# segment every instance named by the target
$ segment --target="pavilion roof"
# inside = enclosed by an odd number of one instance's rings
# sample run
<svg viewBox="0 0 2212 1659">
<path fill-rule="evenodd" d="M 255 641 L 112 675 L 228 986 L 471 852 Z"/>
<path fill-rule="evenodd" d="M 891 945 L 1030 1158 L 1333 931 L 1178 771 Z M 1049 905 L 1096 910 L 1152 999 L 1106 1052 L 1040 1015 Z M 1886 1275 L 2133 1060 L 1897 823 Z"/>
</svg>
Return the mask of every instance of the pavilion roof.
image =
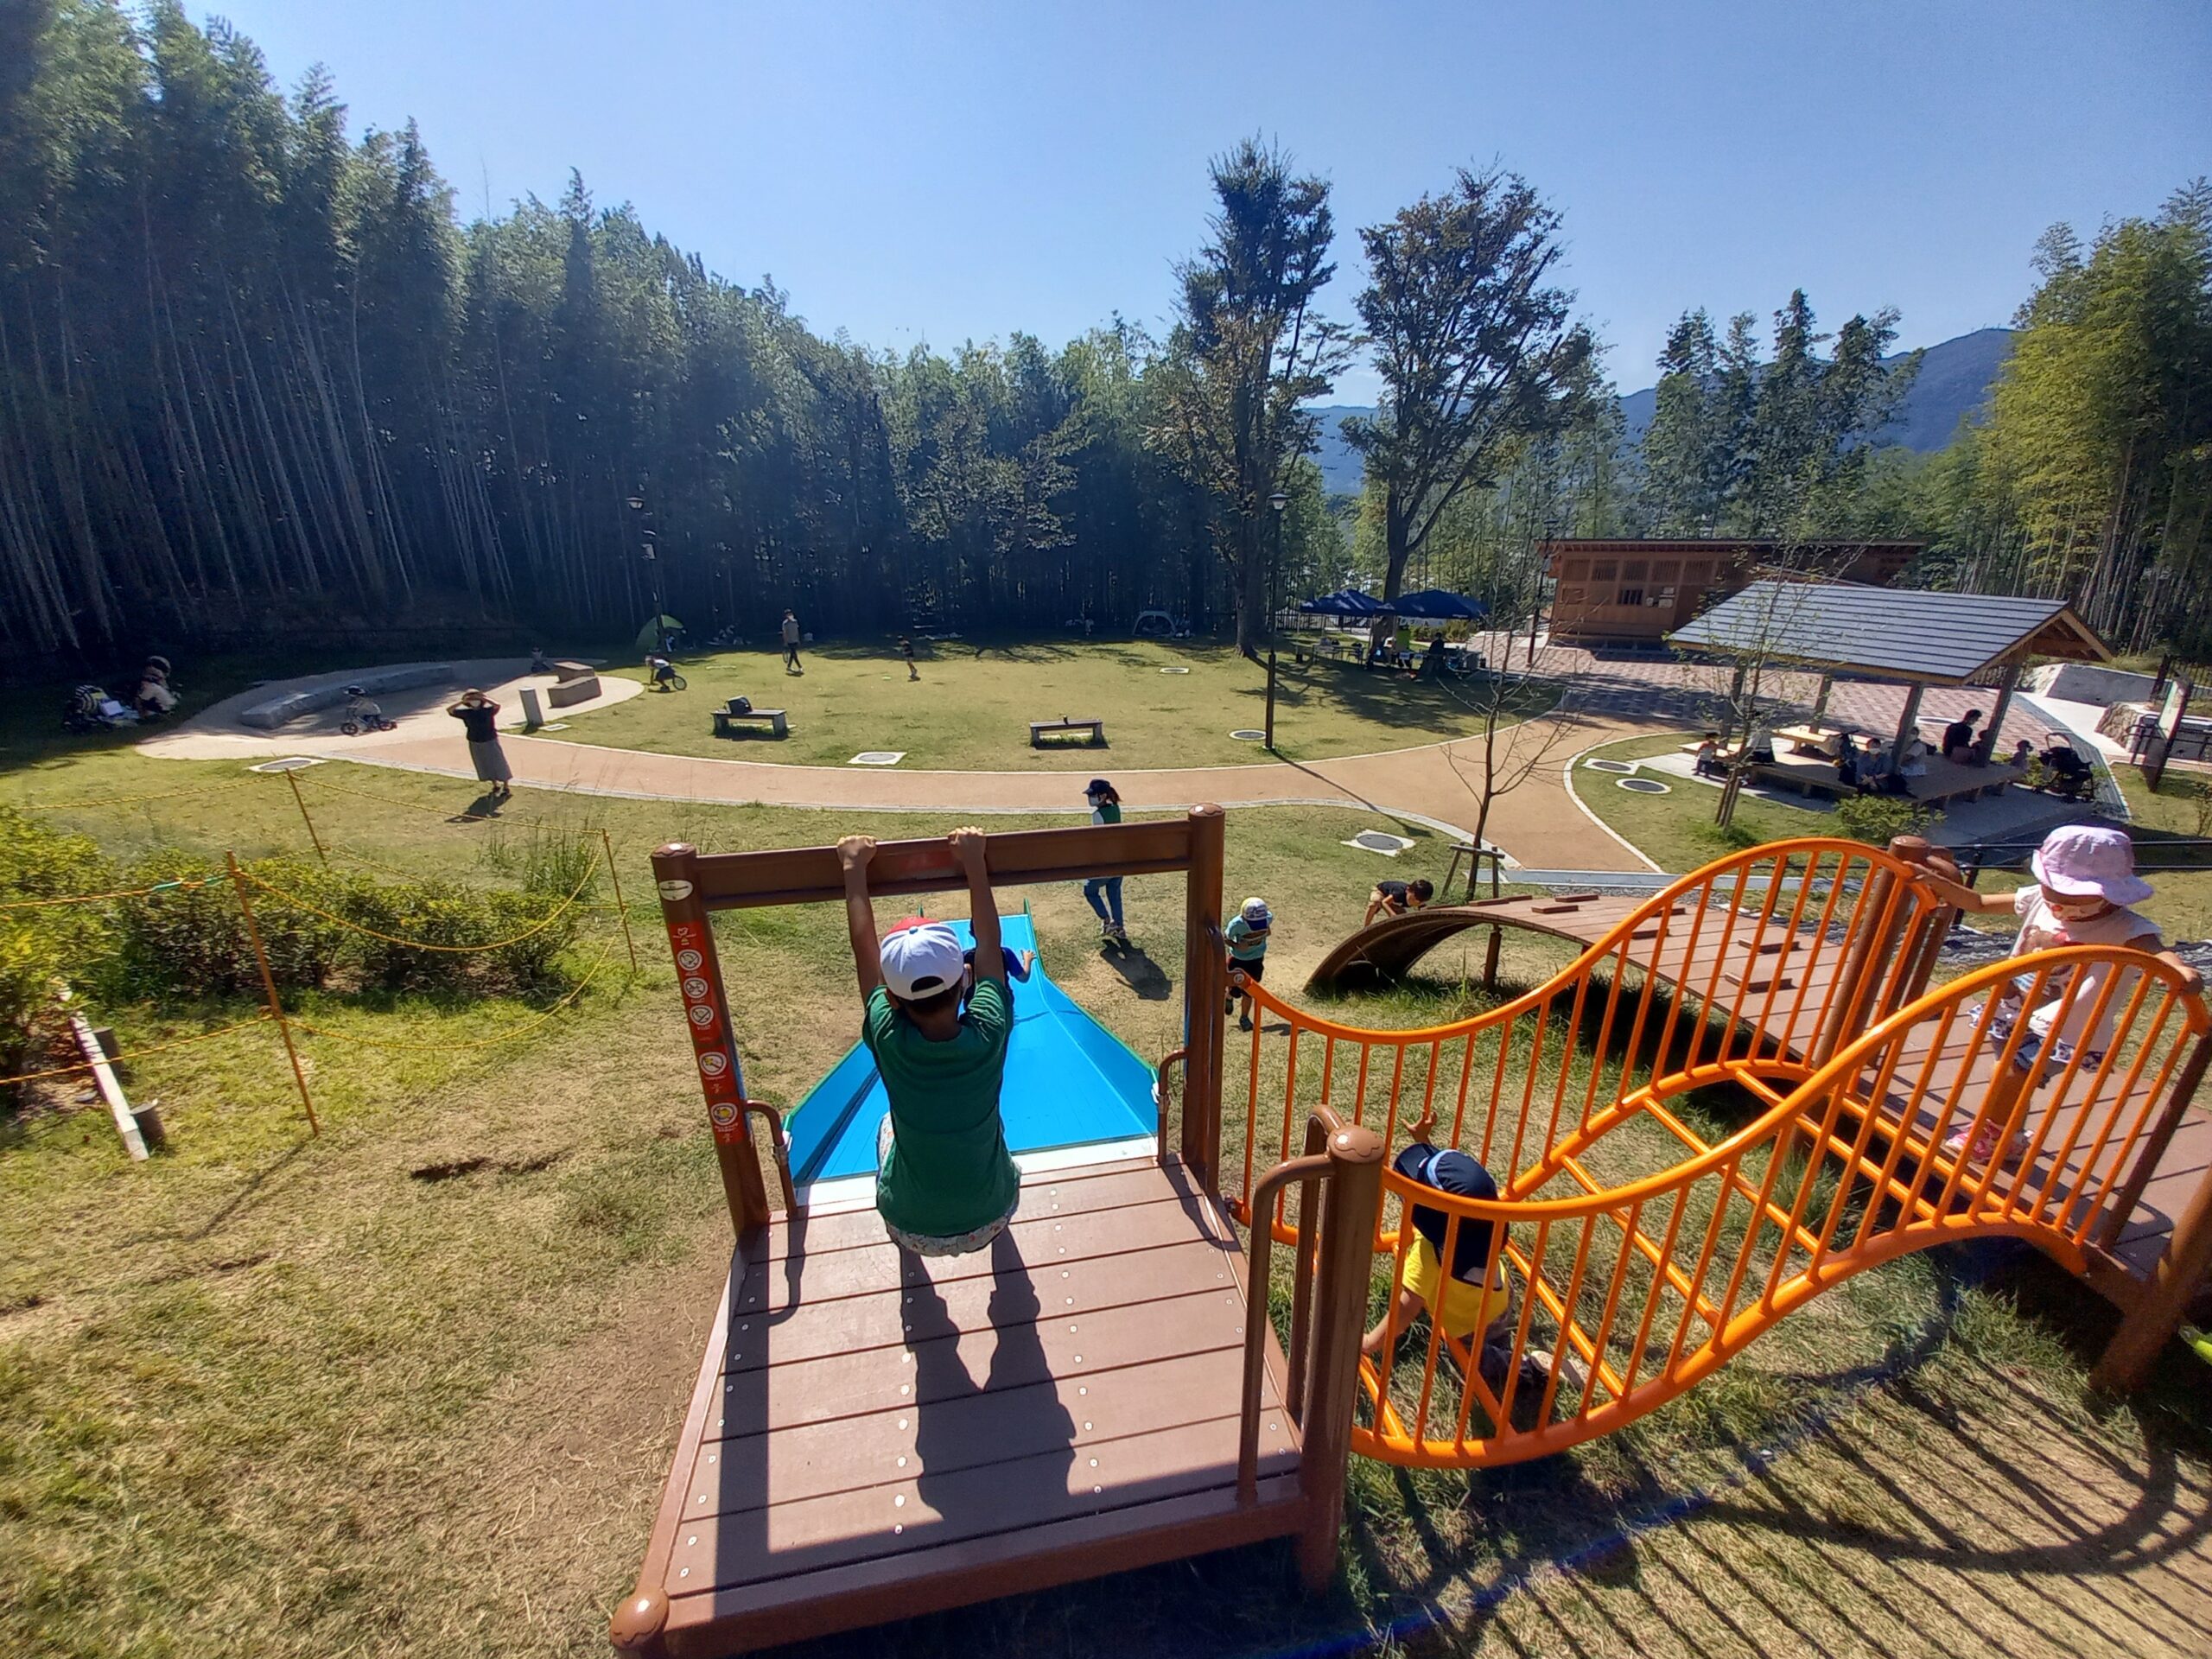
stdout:
<svg viewBox="0 0 2212 1659">
<path fill-rule="evenodd" d="M 1668 636 L 1674 646 L 1929 684 L 1961 684 L 2035 656 L 2095 662 L 2111 660 L 2109 649 L 2063 601 L 1891 588 L 1838 582 L 1760 580 Z"/>
</svg>

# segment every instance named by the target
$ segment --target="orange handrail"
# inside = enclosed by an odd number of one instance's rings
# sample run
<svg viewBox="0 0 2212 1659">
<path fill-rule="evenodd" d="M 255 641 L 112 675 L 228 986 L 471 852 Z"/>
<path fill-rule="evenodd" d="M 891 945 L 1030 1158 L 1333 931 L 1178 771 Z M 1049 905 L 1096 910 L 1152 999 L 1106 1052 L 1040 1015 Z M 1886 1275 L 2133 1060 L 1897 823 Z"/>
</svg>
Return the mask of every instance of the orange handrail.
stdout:
<svg viewBox="0 0 2212 1659">
<path fill-rule="evenodd" d="M 1909 865 L 1856 844 L 1802 841 L 1752 850 L 1686 877 L 1632 912 L 1542 986 L 1475 1019 L 1411 1031 L 1369 1031 L 1291 1007 L 1259 984 L 1246 985 L 1263 1014 L 1249 1045 L 1243 1211 L 1256 1234 L 1295 1242 L 1277 1171 L 1255 1184 L 1249 1174 L 1255 1142 L 1287 1139 L 1291 1114 L 1334 1107 L 1396 1145 L 1403 1114 L 1414 1131 L 1511 1170 L 1497 1200 L 1456 1199 L 1384 1169 L 1373 1245 L 1400 1280 L 1413 1245 L 1408 1203 L 1444 1213 L 1447 1263 L 1465 1227 L 1486 1224 L 1517 1295 L 1487 1332 L 1446 1332 L 1431 1321 L 1416 1372 L 1395 1352 L 1360 1367 L 1365 1414 L 1351 1426 L 1352 1449 L 1411 1466 L 1476 1466 L 1541 1456 L 1619 1427 L 1674 1399 L 1815 1294 L 1892 1257 L 1961 1236 L 2002 1234 L 2029 1239 L 2077 1274 L 2119 1228 L 2177 1119 L 2173 1091 L 2200 1071 L 2212 1020 L 2183 975 L 2145 953 L 2112 947 L 2071 947 L 1993 963 L 1916 997 L 1912 980 L 1942 907 Z M 1743 1128 L 1709 1145 L 1666 1103 L 1688 1089 L 1727 1079 L 1765 1103 Z M 1630 1122 L 1652 1122 L 1681 1147 L 1670 1166 L 1627 1180 L 1592 1172 L 1592 1150 Z M 2050 1031 L 2112 1029 L 2100 1052 L 2047 1045 L 2026 1017 L 1999 1018 L 2017 979 L 2024 1010 L 2051 1009 Z M 1280 1123 L 1261 1106 L 1267 1015 L 1287 1026 Z M 1319 1103 L 1300 1082 L 1300 1048 L 1319 1041 Z M 1605 1087 L 1604 1054 L 1617 1033 L 1627 1045 L 1613 1087 Z M 1576 1081 L 1574 1034 L 1593 1035 L 1599 1053 Z M 1659 1004 L 1660 981 L 1690 993 Z M 1538 1078 L 1553 1045 L 1559 1050 L 1548 1084 Z M 1387 1059 L 1387 1093 L 1368 1086 Z"/>
</svg>

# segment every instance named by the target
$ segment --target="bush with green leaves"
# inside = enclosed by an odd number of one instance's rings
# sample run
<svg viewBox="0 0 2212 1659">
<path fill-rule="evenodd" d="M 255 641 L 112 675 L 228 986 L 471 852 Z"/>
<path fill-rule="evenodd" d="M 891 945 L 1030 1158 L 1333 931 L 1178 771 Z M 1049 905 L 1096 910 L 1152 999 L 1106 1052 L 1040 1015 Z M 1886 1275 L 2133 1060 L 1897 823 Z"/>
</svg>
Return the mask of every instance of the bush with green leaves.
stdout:
<svg viewBox="0 0 2212 1659">
<path fill-rule="evenodd" d="M 114 868 L 91 840 L 55 832 L 15 809 L 0 807 L 0 1077 L 11 1077 L 34 1068 L 30 1063 L 41 1052 L 43 1028 L 57 1021 L 56 982 L 82 976 L 105 960 L 107 912 L 103 904 L 42 906 L 30 901 L 99 894 L 114 889 L 118 880 Z M 14 1086 L 0 1084 L 0 1102 L 12 1102 Z"/>
<path fill-rule="evenodd" d="M 1885 795 L 1859 795 L 1840 800 L 1834 811 L 1838 827 L 1845 836 L 1878 846 L 1886 846 L 1895 836 L 1923 835 L 1936 816 L 1929 809 L 1905 797 Z"/>
</svg>

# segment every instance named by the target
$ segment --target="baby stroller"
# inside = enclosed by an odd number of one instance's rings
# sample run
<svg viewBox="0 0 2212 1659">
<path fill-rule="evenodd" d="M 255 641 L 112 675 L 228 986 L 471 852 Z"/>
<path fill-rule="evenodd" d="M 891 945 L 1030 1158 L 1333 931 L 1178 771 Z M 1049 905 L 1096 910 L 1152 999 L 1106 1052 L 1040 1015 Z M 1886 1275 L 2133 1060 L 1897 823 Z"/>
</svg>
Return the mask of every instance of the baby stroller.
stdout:
<svg viewBox="0 0 2212 1659">
<path fill-rule="evenodd" d="M 137 722 L 138 717 L 97 684 L 81 683 L 74 688 L 64 705 L 61 721 L 66 731 L 91 732 Z"/>
<path fill-rule="evenodd" d="M 2037 788 L 2070 802 L 2086 802 L 2094 796 L 2094 772 L 2090 762 L 2079 754 L 2065 733 L 2046 733 L 2046 745 L 2037 755 L 2044 777 Z"/>
</svg>

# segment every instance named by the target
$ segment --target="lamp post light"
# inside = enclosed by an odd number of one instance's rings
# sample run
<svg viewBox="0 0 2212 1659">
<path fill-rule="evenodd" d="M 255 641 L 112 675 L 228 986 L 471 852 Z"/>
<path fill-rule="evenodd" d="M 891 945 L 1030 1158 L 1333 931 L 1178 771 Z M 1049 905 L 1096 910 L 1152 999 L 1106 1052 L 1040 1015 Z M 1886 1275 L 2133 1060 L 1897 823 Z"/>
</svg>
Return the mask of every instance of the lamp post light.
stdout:
<svg viewBox="0 0 2212 1659">
<path fill-rule="evenodd" d="M 657 552 L 657 530 L 652 527 L 645 498 L 640 493 L 629 496 L 626 504 L 634 514 L 642 560 L 647 564 L 654 608 L 653 627 L 658 634 L 661 627 L 659 618 L 666 613 Z"/>
<path fill-rule="evenodd" d="M 1272 511 L 1273 539 L 1268 589 L 1269 607 L 1269 642 L 1268 657 L 1264 746 L 1271 754 L 1274 752 L 1274 720 L 1277 670 L 1276 635 L 1280 607 L 1280 568 L 1282 535 L 1282 516 L 1289 500 L 1287 493 L 1279 488 L 1270 495 L 1268 504 Z"/>
</svg>

